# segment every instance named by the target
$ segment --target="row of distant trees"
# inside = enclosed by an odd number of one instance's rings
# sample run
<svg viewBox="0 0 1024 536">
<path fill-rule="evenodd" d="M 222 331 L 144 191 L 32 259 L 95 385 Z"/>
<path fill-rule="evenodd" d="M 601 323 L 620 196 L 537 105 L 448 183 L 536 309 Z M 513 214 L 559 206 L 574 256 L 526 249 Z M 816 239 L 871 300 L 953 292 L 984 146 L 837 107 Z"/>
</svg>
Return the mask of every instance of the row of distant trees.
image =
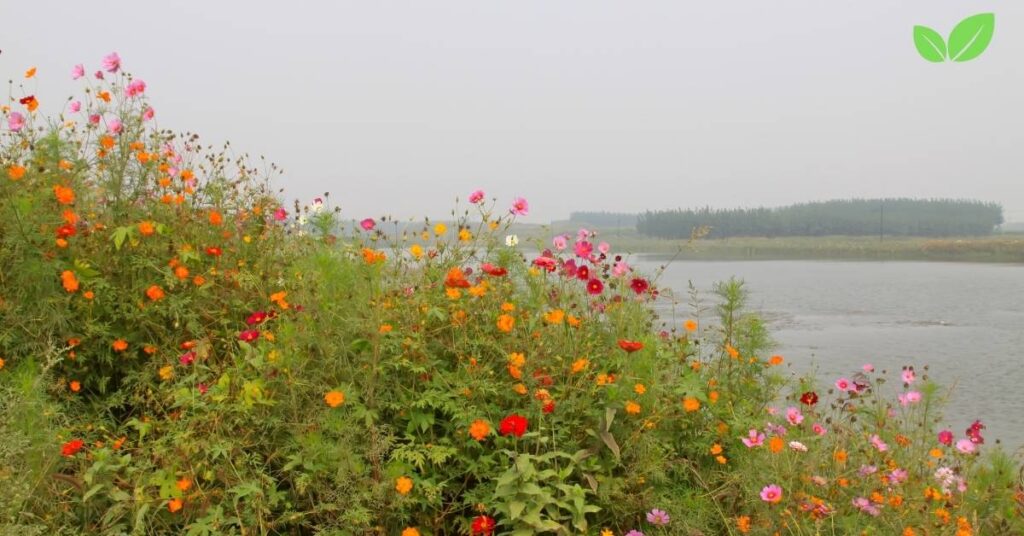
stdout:
<svg viewBox="0 0 1024 536">
<path fill-rule="evenodd" d="M 991 234 L 1003 221 L 1003 211 L 999 204 L 968 200 L 898 198 L 894 199 L 855 199 L 804 203 L 778 208 L 726 209 L 682 209 L 647 212 L 636 216 L 636 229 L 641 234 L 663 238 L 689 238 L 694 230 L 705 226 L 710 228 L 709 237 L 763 236 L 768 237 L 791 236 L 824 236 L 835 235 L 858 236 L 878 235 L 901 236 L 971 236 Z"/>
<path fill-rule="evenodd" d="M 636 226 L 638 217 L 637 214 L 631 213 L 608 212 L 602 211 L 578 211 L 570 213 L 569 221 L 577 224 L 586 225 L 590 225 L 603 228 L 632 228 Z"/>
</svg>

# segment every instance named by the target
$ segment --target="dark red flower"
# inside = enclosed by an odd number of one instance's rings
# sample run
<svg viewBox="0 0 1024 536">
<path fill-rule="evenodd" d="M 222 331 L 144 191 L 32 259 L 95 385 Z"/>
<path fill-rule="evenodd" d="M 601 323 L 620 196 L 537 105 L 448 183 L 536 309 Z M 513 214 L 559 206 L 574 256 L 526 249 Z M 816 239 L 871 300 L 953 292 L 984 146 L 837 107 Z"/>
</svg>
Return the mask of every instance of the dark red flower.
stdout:
<svg viewBox="0 0 1024 536">
<path fill-rule="evenodd" d="M 84 441 L 80 439 L 74 439 L 63 444 L 61 452 L 62 456 L 69 457 L 73 456 L 82 449 L 84 445 Z"/>
<path fill-rule="evenodd" d="M 623 339 L 618 339 L 618 346 L 625 351 L 629 353 L 635 352 L 640 350 L 644 348 L 644 344 L 640 341 L 634 341 Z"/>
<path fill-rule="evenodd" d="M 542 408 L 542 412 L 545 414 L 549 414 L 553 412 L 555 408 L 555 403 L 553 400 L 549 400 Z"/>
<path fill-rule="evenodd" d="M 268 316 L 266 312 L 262 311 L 258 311 L 252 313 L 246 320 L 247 325 L 251 326 L 260 324 L 267 319 Z"/>
<path fill-rule="evenodd" d="M 985 428 L 985 427 L 980 420 L 975 420 L 966 431 L 966 434 L 969 438 L 972 443 L 977 444 L 984 444 L 984 439 L 981 435 L 981 430 Z"/>
<path fill-rule="evenodd" d="M 222 255 L 222 249 L 214 246 L 209 246 L 211 247 L 207 247 L 205 251 L 207 255 L 211 256 L 218 257 Z"/>
<path fill-rule="evenodd" d="M 646 292 L 649 288 L 649 284 L 646 279 L 640 278 L 635 278 L 631 280 L 630 286 L 633 291 L 637 294 L 642 294 Z"/>
<path fill-rule="evenodd" d="M 473 519 L 471 526 L 472 535 L 479 535 L 490 536 L 494 531 L 496 524 L 494 519 L 485 515 L 480 515 Z"/>
<path fill-rule="evenodd" d="M 596 295 L 600 294 L 603 290 L 604 286 L 602 282 L 597 278 L 593 278 L 588 281 L 587 285 L 587 289 L 588 293 L 592 295 Z"/>
<path fill-rule="evenodd" d="M 504 436 L 513 435 L 520 438 L 525 432 L 528 426 L 528 420 L 523 416 L 516 414 L 512 414 L 503 419 L 500 423 L 499 428 L 499 433 Z"/>
<path fill-rule="evenodd" d="M 248 330 L 242 331 L 239 335 L 239 339 L 245 342 L 251 342 L 259 338 L 260 332 L 254 329 L 252 330 Z"/>
<path fill-rule="evenodd" d="M 496 277 L 501 277 L 507 275 L 507 270 L 502 267 L 495 266 L 489 263 L 484 263 L 481 267 L 482 271 L 487 274 Z"/>
<path fill-rule="evenodd" d="M 818 401 L 818 395 L 813 391 L 809 391 L 802 394 L 800 398 L 800 402 L 806 405 L 811 406 L 815 405 Z"/>
<path fill-rule="evenodd" d="M 586 281 L 590 278 L 589 266 L 583 265 L 577 269 L 576 276 L 579 280 Z"/>
</svg>

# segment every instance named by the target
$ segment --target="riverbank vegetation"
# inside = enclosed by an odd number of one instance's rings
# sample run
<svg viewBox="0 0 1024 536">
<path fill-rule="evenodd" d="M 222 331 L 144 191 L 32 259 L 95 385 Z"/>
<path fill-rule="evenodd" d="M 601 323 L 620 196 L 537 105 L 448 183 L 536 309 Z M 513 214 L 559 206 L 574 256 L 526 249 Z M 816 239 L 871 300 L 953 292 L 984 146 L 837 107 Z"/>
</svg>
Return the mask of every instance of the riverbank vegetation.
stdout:
<svg viewBox="0 0 1024 536">
<path fill-rule="evenodd" d="M 0 534 L 265 534 L 396 535 L 577 533 L 625 536 L 648 534 L 872 534 L 933 535 L 1008 534 L 1024 531 L 1019 461 L 985 442 L 983 416 L 966 431 L 942 427 L 942 391 L 930 381 L 924 363 L 910 363 L 902 370 L 876 370 L 868 364 L 842 378 L 792 377 L 759 318 L 746 310 L 743 283 L 725 279 L 712 296 L 693 295 L 689 321 L 666 326 L 651 311 L 661 294 L 657 280 L 634 270 L 604 238 L 584 230 L 543 243 L 540 253 L 525 254 L 510 226 L 530 209 L 523 198 L 499 202 L 479 191 L 469 194 L 470 210 L 452 223 L 427 222 L 400 236 L 383 233 L 391 221 L 352 215 L 361 225 L 339 235 L 341 214 L 327 195 L 290 207 L 274 196 L 268 182 L 276 169 L 202 147 L 198 137 L 157 130 L 144 81 L 123 73 L 119 56 L 111 53 L 89 79 L 80 65 L 71 72 L 84 85 L 57 120 L 46 121 L 34 96 L 18 93 L 4 110 L 0 152 L 0 423 Z"/>
</svg>

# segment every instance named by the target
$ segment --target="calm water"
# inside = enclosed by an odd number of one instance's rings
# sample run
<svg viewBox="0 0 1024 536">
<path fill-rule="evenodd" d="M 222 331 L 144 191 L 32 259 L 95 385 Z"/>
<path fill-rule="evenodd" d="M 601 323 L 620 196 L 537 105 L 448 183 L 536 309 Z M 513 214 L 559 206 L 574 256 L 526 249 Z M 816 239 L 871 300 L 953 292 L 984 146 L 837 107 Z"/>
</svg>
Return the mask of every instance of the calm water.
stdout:
<svg viewBox="0 0 1024 536">
<path fill-rule="evenodd" d="M 868 362 L 893 374 L 906 364 L 914 365 L 920 375 L 922 365 L 930 365 L 930 377 L 944 386 L 957 385 L 944 419 L 959 435 L 975 417 L 986 423 L 986 444 L 1000 438 L 1009 451 L 1024 445 L 1024 266 L 958 263 L 789 261 L 723 262 L 674 262 L 667 267 L 658 284 L 677 290 L 677 323 L 690 316 L 686 301 L 687 282 L 691 279 L 709 304 L 711 284 L 733 275 L 746 281 L 751 292 L 750 306 L 764 315 L 783 355 L 796 373 L 816 367 L 829 384 L 840 375 L 848 376 Z M 648 274 L 667 261 L 642 255 L 633 263 Z M 672 320 L 671 304 L 662 305 L 663 320 Z"/>
</svg>

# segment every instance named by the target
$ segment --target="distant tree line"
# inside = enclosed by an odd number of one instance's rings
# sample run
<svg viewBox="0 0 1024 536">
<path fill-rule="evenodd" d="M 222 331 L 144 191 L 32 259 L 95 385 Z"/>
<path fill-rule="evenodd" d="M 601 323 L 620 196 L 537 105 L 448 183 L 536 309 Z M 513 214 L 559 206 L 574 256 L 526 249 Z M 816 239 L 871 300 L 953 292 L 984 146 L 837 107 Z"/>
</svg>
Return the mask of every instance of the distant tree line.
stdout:
<svg viewBox="0 0 1024 536">
<path fill-rule="evenodd" d="M 572 223 L 587 224 L 604 228 L 614 228 L 619 227 L 624 228 L 637 226 L 638 214 L 628 213 L 622 213 L 599 211 L 581 211 L 579 212 L 571 212 L 569 219 Z"/>
<path fill-rule="evenodd" d="M 777 208 L 731 209 L 714 209 L 708 208 L 646 212 L 637 217 L 636 229 L 641 234 L 663 238 L 689 238 L 694 230 L 705 226 L 711 227 L 707 237 L 718 238 L 744 236 L 825 236 L 832 235 L 863 236 L 884 234 L 890 236 L 970 236 L 991 234 L 1003 221 L 1002 207 L 998 204 L 969 200 L 932 199 L 928 200 L 900 198 L 896 199 L 868 199 L 836 200 L 798 204 Z"/>
</svg>

